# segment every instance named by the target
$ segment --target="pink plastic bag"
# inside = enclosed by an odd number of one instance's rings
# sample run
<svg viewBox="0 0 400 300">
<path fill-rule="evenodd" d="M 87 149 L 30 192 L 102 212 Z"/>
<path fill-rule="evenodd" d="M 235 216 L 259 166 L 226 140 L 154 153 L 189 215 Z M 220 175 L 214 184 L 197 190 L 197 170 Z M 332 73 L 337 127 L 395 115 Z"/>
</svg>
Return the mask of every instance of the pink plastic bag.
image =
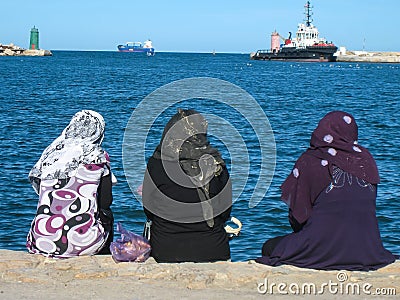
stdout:
<svg viewBox="0 0 400 300">
<path fill-rule="evenodd" d="M 117 262 L 143 262 L 147 260 L 150 255 L 151 248 L 149 241 L 142 236 L 134 233 L 123 228 L 121 223 L 119 221 L 117 224 L 117 232 L 121 232 L 121 238 L 118 238 L 115 242 L 111 242 L 110 249 L 113 259 Z"/>
<path fill-rule="evenodd" d="M 142 196 L 143 190 L 143 184 L 142 184 L 138 186 L 136 190 L 137 193 L 141 196 Z"/>
</svg>

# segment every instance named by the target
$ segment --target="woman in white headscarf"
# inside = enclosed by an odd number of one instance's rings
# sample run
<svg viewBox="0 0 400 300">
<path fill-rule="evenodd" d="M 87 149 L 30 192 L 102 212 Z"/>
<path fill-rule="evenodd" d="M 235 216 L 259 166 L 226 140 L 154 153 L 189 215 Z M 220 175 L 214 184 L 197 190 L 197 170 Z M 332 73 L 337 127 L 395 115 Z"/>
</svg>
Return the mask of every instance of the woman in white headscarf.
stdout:
<svg viewBox="0 0 400 300">
<path fill-rule="evenodd" d="M 104 254 L 110 253 L 109 246 L 113 239 L 113 215 L 110 207 L 112 203 L 112 184 L 116 182 L 115 178 L 111 172 L 108 154 L 100 147 L 104 137 L 105 123 L 103 117 L 95 111 L 84 110 L 75 114 L 69 124 L 58 138 L 53 141 L 43 152 L 40 158 L 29 173 L 30 181 L 39 198 L 36 215 L 32 222 L 27 239 L 27 248 L 30 253 L 40 254 L 51 257 L 65 258 L 83 255 Z"/>
</svg>

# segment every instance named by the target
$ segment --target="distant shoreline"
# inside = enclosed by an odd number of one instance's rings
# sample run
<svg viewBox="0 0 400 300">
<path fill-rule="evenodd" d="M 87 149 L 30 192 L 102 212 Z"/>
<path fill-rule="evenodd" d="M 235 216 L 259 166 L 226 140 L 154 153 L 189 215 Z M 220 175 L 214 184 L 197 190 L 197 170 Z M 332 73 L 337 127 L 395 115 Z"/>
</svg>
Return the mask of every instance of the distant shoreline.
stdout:
<svg viewBox="0 0 400 300">
<path fill-rule="evenodd" d="M 376 51 L 372 52 L 360 51 L 347 51 L 346 54 L 338 54 L 336 62 L 359 63 L 400 63 L 400 52 L 388 52 Z M 60 52 L 84 52 L 88 53 L 91 52 L 102 53 L 100 52 L 109 53 L 120 53 L 116 50 L 59 50 L 27 50 L 26 49 L 24 53 L 12 55 L 15 56 L 51 56 L 55 53 Z M 225 52 L 217 52 L 214 54 L 211 52 L 191 52 L 169 51 L 156 51 L 154 55 L 161 54 L 168 54 L 207 55 L 213 56 L 224 55 L 242 55 L 247 56 L 251 54 L 247 53 Z M 134 54 L 130 53 L 126 54 L 121 52 L 122 55 L 141 55 L 141 53 L 136 53 Z"/>
<path fill-rule="evenodd" d="M 120 53 L 124 55 L 141 55 L 144 53 L 134 53 L 120 52 L 117 50 L 79 50 L 59 49 L 54 49 L 50 51 L 57 52 L 105 52 Z M 200 52 L 180 51 L 155 51 L 156 55 L 158 53 L 168 53 L 173 54 L 171 53 L 188 54 L 206 54 L 213 55 L 213 51 L 207 52 Z M 247 55 L 249 55 L 249 53 L 237 52 L 216 52 L 215 55 L 224 54 Z"/>
</svg>

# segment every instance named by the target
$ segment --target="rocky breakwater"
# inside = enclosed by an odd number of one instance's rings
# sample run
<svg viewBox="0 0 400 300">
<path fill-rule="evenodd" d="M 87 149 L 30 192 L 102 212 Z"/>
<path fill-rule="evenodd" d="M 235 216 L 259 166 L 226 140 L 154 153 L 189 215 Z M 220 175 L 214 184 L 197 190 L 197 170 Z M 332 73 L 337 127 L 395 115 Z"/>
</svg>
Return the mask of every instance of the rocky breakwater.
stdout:
<svg viewBox="0 0 400 300">
<path fill-rule="evenodd" d="M 400 52 L 377 52 L 357 51 L 345 51 L 344 53 L 342 52 L 337 55 L 337 62 L 359 62 L 380 63 L 400 63 Z"/>
<path fill-rule="evenodd" d="M 269 299 L 289 299 L 295 294 L 302 299 L 312 296 L 321 299 L 342 299 L 343 297 L 353 299 L 377 299 L 383 295 L 387 299 L 397 299 L 400 289 L 400 260 L 380 270 L 371 272 L 323 271 L 296 268 L 292 266 L 271 267 L 255 263 L 254 261 L 242 262 L 192 263 L 168 264 L 158 264 L 151 258 L 144 263 L 115 263 L 110 255 L 96 256 L 57 260 L 17 251 L 0 250 L 0 299 L 115 299 L 121 300 L 128 299 L 250 299 L 258 298 Z"/>
<path fill-rule="evenodd" d="M 15 45 L 11 43 L 11 44 L 6 45 L 0 44 L 0 56 L 52 56 L 52 52 L 48 50 L 39 49 L 35 50 L 29 49 L 25 49 L 21 47 Z"/>
</svg>

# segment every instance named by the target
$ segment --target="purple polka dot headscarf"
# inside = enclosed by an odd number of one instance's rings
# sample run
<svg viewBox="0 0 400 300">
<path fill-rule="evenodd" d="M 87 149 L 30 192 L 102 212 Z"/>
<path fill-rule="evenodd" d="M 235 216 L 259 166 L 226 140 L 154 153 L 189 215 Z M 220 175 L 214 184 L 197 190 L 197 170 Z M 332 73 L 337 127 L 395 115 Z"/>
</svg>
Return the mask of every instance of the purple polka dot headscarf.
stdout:
<svg viewBox="0 0 400 300">
<path fill-rule="evenodd" d="M 335 165 L 344 171 L 372 184 L 376 184 L 380 181 L 377 167 L 375 161 L 369 151 L 365 148 L 358 144 L 358 127 L 354 118 L 351 114 L 340 111 L 333 111 L 324 116 L 320 121 L 317 127 L 313 132 L 311 137 L 310 146 L 300 157 L 297 161 L 291 173 L 284 182 L 281 187 L 282 193 L 281 199 L 288 204 L 296 220 L 302 223 L 308 219 L 312 209 L 312 205 L 319 194 L 332 180 L 332 169 Z"/>
</svg>

